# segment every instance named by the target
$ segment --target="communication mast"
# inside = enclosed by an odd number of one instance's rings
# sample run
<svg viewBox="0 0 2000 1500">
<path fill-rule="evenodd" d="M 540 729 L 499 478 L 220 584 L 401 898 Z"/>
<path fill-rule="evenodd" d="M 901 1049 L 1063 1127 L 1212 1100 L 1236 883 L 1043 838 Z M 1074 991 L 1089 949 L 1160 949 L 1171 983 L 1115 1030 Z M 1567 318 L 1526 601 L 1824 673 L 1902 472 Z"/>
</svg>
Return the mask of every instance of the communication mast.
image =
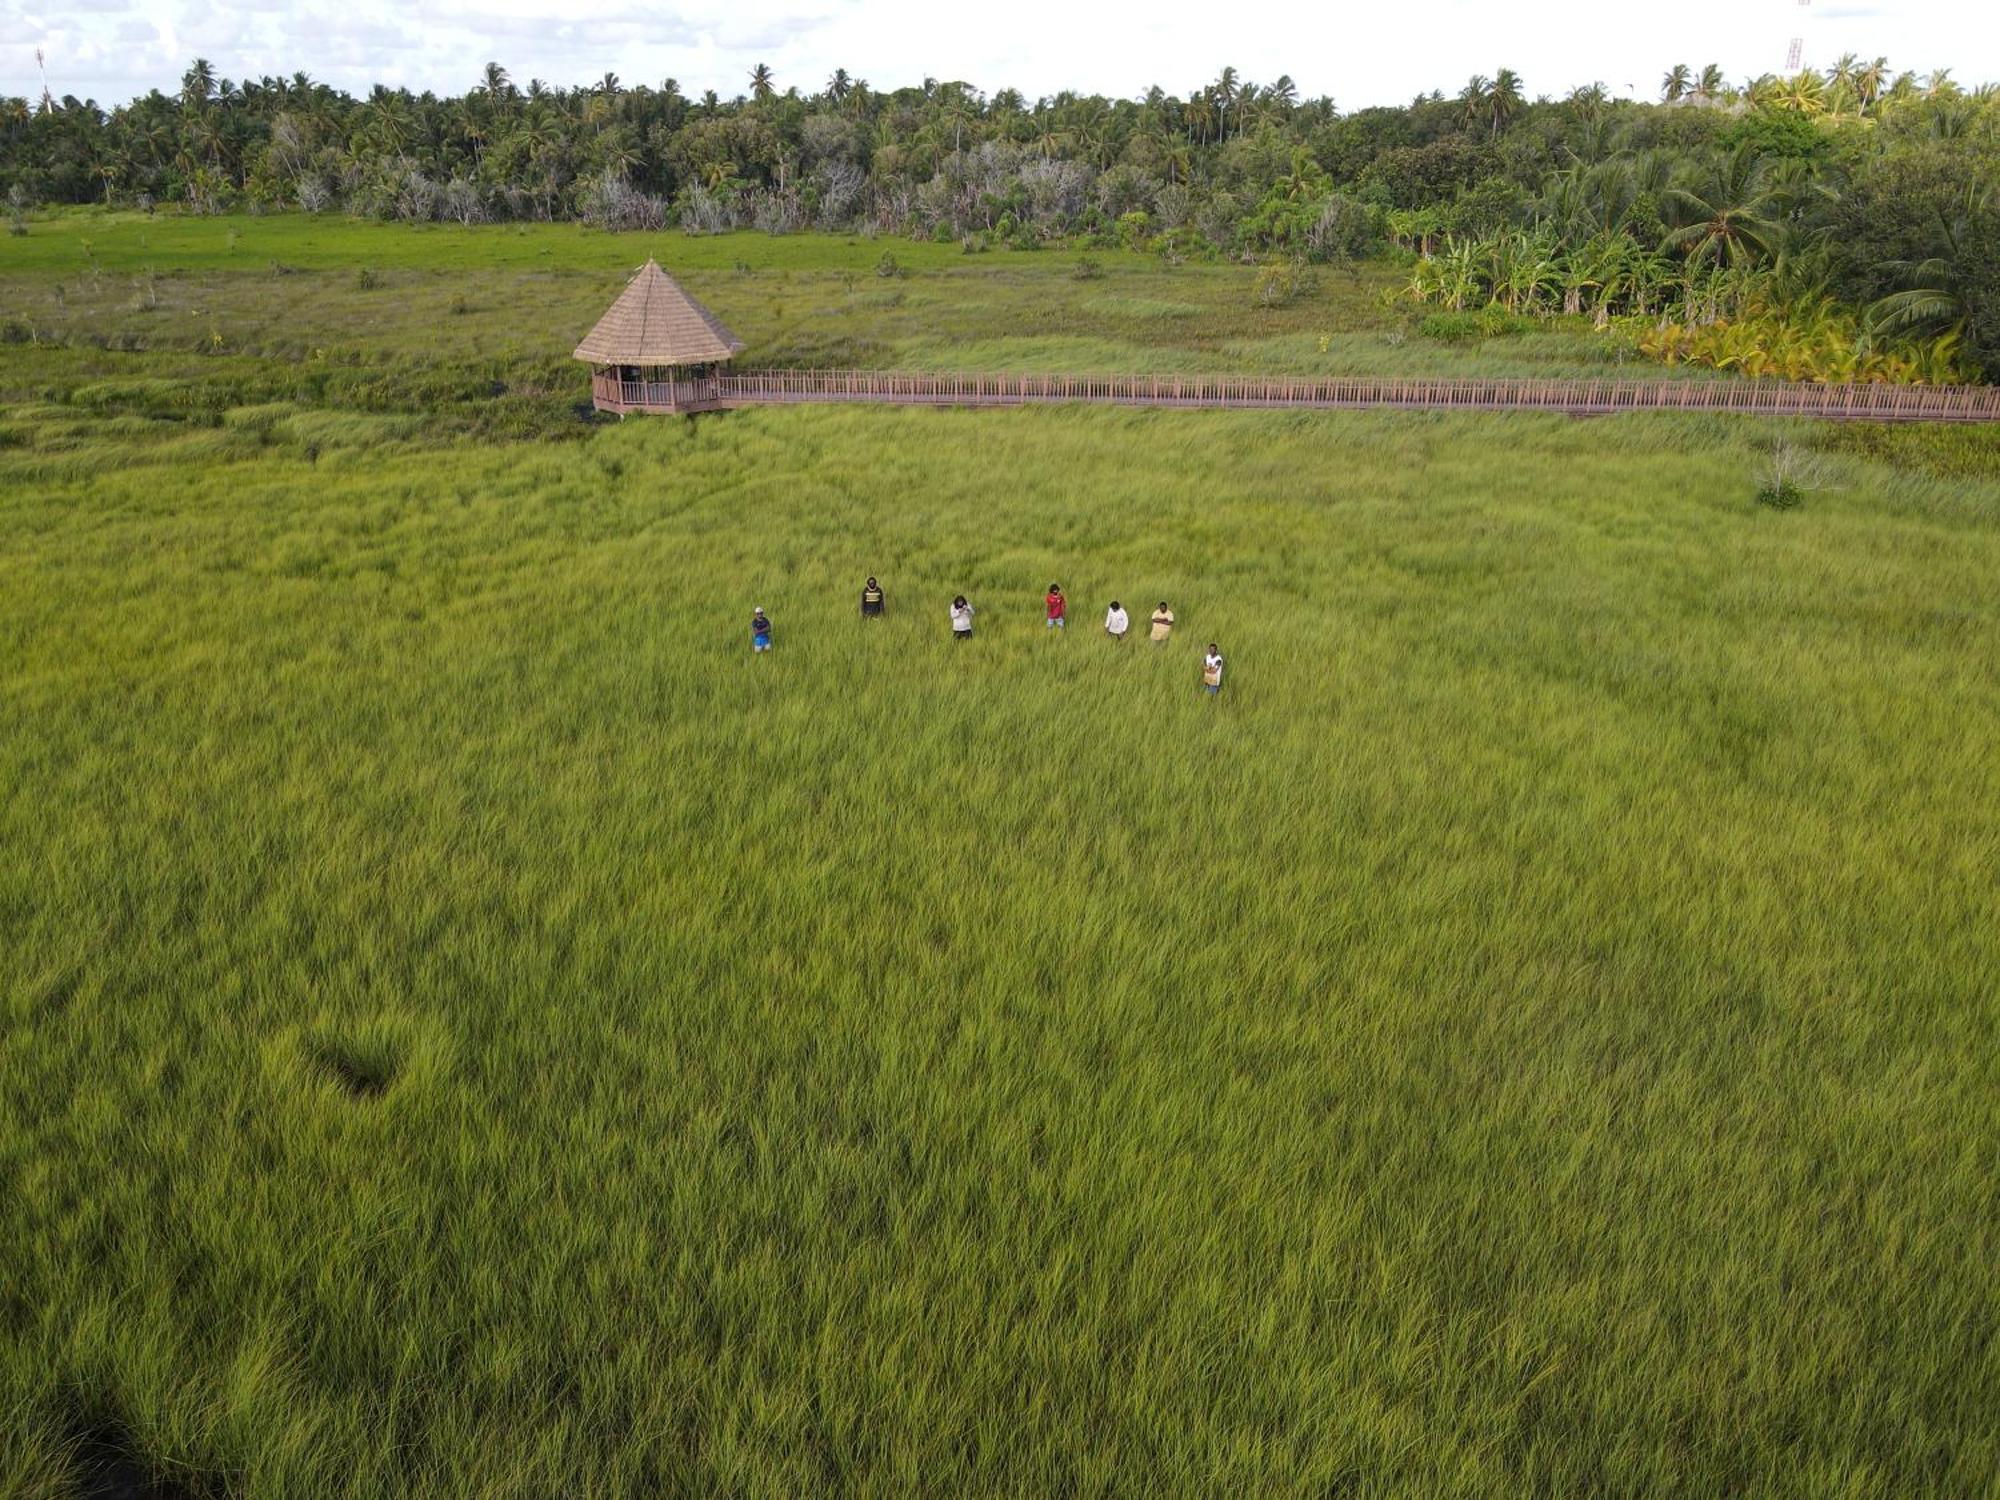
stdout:
<svg viewBox="0 0 2000 1500">
<path fill-rule="evenodd" d="M 41 112 L 45 114 L 54 113 L 54 103 L 48 84 L 43 49 L 38 47 L 34 53 L 42 81 L 41 103 Z"/>
<path fill-rule="evenodd" d="M 1786 68 L 1788 74 L 1795 74 L 1801 69 L 1803 61 L 1803 36 L 1794 36 L 1789 43 Z M 1803 11 L 1809 7 L 1811 0 L 1796 0 L 1797 7 Z M 1801 16 L 1800 20 L 1802 24 L 1806 17 Z"/>
</svg>

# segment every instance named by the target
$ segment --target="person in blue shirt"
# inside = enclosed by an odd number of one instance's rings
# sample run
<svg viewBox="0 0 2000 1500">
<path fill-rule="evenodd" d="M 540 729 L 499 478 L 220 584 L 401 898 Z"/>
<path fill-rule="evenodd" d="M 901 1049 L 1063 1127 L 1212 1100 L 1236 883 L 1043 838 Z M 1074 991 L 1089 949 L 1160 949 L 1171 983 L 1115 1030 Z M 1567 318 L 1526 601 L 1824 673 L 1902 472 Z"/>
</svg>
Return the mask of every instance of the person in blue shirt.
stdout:
<svg viewBox="0 0 2000 1500">
<path fill-rule="evenodd" d="M 761 606 L 757 606 L 753 611 L 751 624 L 753 651 L 759 653 L 771 650 L 771 640 L 772 628 L 770 620 Z"/>
</svg>

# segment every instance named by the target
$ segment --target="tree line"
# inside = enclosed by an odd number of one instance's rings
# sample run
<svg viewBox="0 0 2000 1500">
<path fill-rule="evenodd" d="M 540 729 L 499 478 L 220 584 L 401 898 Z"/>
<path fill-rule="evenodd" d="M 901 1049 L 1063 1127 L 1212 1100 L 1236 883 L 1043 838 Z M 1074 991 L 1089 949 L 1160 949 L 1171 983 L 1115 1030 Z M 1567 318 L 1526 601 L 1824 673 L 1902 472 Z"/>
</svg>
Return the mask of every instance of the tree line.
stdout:
<svg viewBox="0 0 2000 1500">
<path fill-rule="evenodd" d="M 1309 263 L 1396 249 L 1414 262 L 1409 293 L 1447 312 L 1568 313 L 1718 329 L 1802 315 L 1858 358 L 1896 353 L 1913 379 L 2000 366 L 2000 100 L 1993 86 L 1965 89 L 1943 68 L 1921 75 L 1850 55 L 1825 71 L 1728 83 L 1717 65 L 1668 69 L 1655 102 L 1615 98 L 1600 83 L 1535 98 L 1511 68 L 1395 106 L 1344 112 L 1283 77 L 1260 85 L 1230 69 L 1179 96 L 1157 87 L 1131 100 L 1065 92 L 1037 99 L 946 80 L 881 91 L 841 68 L 809 91 L 756 67 L 733 99 L 605 76 L 585 87 L 520 84 L 496 62 L 455 98 L 378 86 L 357 98 L 304 75 L 231 80 L 197 59 L 173 95 L 156 90 L 109 111 L 86 99 L 0 100 L 0 180 L 20 228 L 33 205 L 94 202 L 206 212 L 287 209 L 415 220 L 578 219 L 608 227 L 862 232 L 962 242 L 969 252 L 1063 243 L 1150 249 L 1168 258 L 1238 256 Z M 1703 357 L 1693 334 L 1667 354 Z"/>
</svg>

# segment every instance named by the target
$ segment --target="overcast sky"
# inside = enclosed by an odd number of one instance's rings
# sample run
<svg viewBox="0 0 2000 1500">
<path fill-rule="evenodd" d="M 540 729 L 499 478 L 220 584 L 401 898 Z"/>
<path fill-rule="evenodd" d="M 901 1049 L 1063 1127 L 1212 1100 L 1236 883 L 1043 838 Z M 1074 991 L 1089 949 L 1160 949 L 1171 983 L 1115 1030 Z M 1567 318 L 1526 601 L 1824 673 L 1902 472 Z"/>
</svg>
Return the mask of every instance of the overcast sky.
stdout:
<svg viewBox="0 0 2000 1500">
<path fill-rule="evenodd" d="M 1806 64 L 1824 66 L 1847 50 L 1922 72 L 1945 66 L 1963 83 L 2000 79 L 2000 0 L 1666 0 L 1643 6 L 1624 0 L 1428 0 L 1424 5 L 1287 0 L 1253 6 L 1208 0 L 997 0 L 737 0 L 688 8 L 668 0 L 598 0 L 568 6 L 533 0 L 0 0 L 0 94 L 39 96 L 36 48 L 44 50 L 50 89 L 112 105 L 156 87 L 171 91 L 195 55 L 232 78 L 299 71 L 359 94 L 375 83 L 463 93 L 489 58 L 503 63 L 518 82 L 587 83 L 611 69 L 629 84 L 676 77 L 686 92 L 744 93 L 751 66 L 768 62 L 780 85 L 815 90 L 838 65 L 883 90 L 933 77 L 965 79 L 988 92 L 1010 84 L 1032 97 L 1065 89 L 1131 97 L 1155 82 L 1181 95 L 1231 64 L 1252 81 L 1290 73 L 1304 98 L 1330 93 L 1342 109 L 1405 101 L 1434 87 L 1452 93 L 1472 74 L 1513 66 L 1534 96 L 1600 80 L 1617 93 L 1651 98 L 1669 64 L 1719 62 L 1732 80 L 1783 69 L 1790 37 L 1802 37 Z"/>
</svg>

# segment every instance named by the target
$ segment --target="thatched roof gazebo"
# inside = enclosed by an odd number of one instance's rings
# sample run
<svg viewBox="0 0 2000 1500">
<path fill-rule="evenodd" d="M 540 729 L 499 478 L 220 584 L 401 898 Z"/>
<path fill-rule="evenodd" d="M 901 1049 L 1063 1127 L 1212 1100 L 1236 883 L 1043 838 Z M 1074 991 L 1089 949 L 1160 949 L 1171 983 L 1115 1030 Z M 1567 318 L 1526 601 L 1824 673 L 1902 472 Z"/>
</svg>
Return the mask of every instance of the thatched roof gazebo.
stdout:
<svg viewBox="0 0 2000 1500">
<path fill-rule="evenodd" d="M 632 411 L 681 412 L 712 409 L 721 403 L 716 370 L 746 346 L 650 257 L 573 353 L 593 366 L 593 399 L 597 409 L 625 414 Z"/>
</svg>

